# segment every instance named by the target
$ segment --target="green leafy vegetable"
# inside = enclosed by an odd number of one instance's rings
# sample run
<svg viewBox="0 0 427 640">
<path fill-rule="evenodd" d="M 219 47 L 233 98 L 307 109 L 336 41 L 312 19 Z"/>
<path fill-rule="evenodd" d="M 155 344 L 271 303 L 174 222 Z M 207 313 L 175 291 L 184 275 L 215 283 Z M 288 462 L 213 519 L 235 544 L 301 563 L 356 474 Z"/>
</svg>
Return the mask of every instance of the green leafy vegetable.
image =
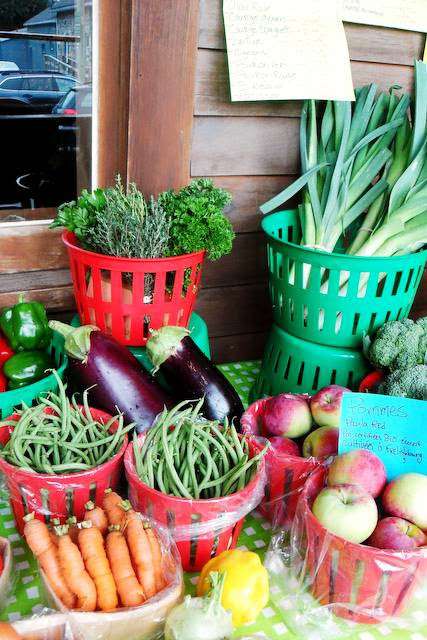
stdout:
<svg viewBox="0 0 427 640">
<path fill-rule="evenodd" d="M 216 187 L 210 179 L 201 178 L 192 181 L 189 185 L 176 192 L 168 191 L 161 194 L 158 199 L 159 204 L 165 211 L 171 224 L 169 248 L 168 252 L 170 256 L 178 255 L 206 250 L 208 259 L 216 260 L 231 251 L 234 235 L 230 221 L 223 215 L 223 210 L 231 201 L 231 195 L 224 190 Z"/>
<path fill-rule="evenodd" d="M 334 102 L 321 103 L 310 100 L 304 104 L 301 117 L 300 142 L 301 163 L 303 175 L 286 189 L 261 207 L 262 213 L 269 213 L 303 189 L 302 202 L 299 207 L 303 245 L 331 252 L 336 250 L 363 256 L 388 256 L 416 251 L 427 242 L 427 65 L 419 60 L 415 65 L 416 91 L 413 121 L 408 118 L 409 95 L 396 96 L 395 91 L 401 87 L 392 86 L 388 94 L 382 93 L 377 96 L 377 88 L 375 84 L 356 90 L 356 103 Z"/>
<path fill-rule="evenodd" d="M 178 191 L 168 191 L 161 194 L 157 201 L 152 197 L 148 203 L 143 195 L 133 183 L 126 190 L 118 176 L 115 186 L 104 189 L 98 189 L 91 193 L 85 190 L 77 200 L 60 206 L 52 227 L 64 227 L 75 233 L 82 246 L 86 249 L 111 256 L 133 258 L 154 258 L 180 255 L 205 250 L 209 260 L 216 260 L 231 251 L 234 235 L 231 224 L 223 213 L 223 209 L 231 202 L 231 195 L 214 185 L 211 180 L 202 178 L 194 180 L 187 186 Z"/>
</svg>

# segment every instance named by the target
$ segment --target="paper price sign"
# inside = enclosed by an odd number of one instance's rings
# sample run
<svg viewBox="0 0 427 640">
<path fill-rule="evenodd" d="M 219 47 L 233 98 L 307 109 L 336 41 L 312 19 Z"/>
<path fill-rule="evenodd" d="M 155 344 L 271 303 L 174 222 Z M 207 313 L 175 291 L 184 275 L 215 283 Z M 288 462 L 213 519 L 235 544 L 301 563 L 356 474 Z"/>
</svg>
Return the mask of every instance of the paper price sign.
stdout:
<svg viewBox="0 0 427 640">
<path fill-rule="evenodd" d="M 339 454 L 356 449 L 366 449 L 379 456 L 386 466 L 388 481 L 404 473 L 415 472 L 427 474 L 427 401 L 363 393 L 344 393 L 342 403 L 339 437 Z"/>
</svg>

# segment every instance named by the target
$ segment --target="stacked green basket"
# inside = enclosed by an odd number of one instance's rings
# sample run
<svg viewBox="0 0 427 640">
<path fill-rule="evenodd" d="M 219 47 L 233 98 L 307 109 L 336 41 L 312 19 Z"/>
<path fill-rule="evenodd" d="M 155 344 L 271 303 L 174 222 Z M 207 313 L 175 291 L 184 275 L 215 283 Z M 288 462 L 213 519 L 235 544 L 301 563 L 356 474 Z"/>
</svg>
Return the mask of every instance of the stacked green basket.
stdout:
<svg viewBox="0 0 427 640">
<path fill-rule="evenodd" d="M 327 253 L 299 245 L 301 237 L 298 211 L 281 211 L 263 218 L 262 227 L 267 236 L 267 251 L 269 274 L 269 285 L 273 308 L 274 324 L 267 343 L 260 373 L 252 390 L 252 399 L 287 391 L 312 393 L 323 386 L 334 383 L 355 388 L 369 369 L 360 349 L 364 334 L 372 332 L 386 321 L 408 317 L 425 266 L 427 251 L 394 257 L 364 257 L 335 253 Z"/>
</svg>

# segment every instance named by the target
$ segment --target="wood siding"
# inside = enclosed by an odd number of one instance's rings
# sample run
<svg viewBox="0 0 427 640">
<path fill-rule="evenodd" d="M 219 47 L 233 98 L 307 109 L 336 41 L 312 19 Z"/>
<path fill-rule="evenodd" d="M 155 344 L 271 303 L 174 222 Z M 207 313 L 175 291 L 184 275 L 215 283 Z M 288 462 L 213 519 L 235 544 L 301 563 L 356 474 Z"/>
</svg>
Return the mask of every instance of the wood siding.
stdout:
<svg viewBox="0 0 427 640">
<path fill-rule="evenodd" d="M 111 46 L 100 55 L 105 85 L 100 95 L 101 138 L 100 145 L 101 179 L 103 184 L 110 183 L 118 170 L 126 173 L 148 192 L 180 185 L 191 176 L 212 176 L 217 184 L 231 191 L 234 200 L 227 212 L 237 234 L 232 254 L 205 267 L 197 309 L 208 323 L 215 361 L 228 361 L 260 357 L 271 320 L 270 303 L 268 297 L 264 239 L 260 227 L 259 205 L 290 183 L 299 172 L 298 153 L 299 101 L 230 103 L 229 86 L 222 15 L 222 0 L 167 1 L 168 12 L 159 1 L 108 0 L 115 7 L 100 20 L 105 39 Z M 0 223 L 0 307 L 14 302 L 19 291 L 44 302 L 53 314 L 67 315 L 73 312 L 74 304 L 66 251 L 60 240 L 60 232 L 50 230 L 40 219 L 54 216 L 52 211 L 31 213 L 32 224 L 15 226 Z M 423 54 L 424 34 L 360 25 L 346 25 L 355 85 L 376 81 L 382 89 L 396 82 L 408 91 L 413 82 L 412 62 Z M 413 310 L 416 315 L 427 314 L 425 278 Z M 161 17 L 155 13 L 162 5 Z"/>
<path fill-rule="evenodd" d="M 222 0 L 200 0 L 199 44 L 197 61 L 191 170 L 192 176 L 212 176 L 217 184 L 230 190 L 233 195 L 233 203 L 228 213 L 237 235 L 232 255 L 213 266 L 216 270 L 215 278 L 206 277 L 198 308 L 205 314 L 213 341 L 214 358 L 221 361 L 261 357 L 270 318 L 270 306 L 266 290 L 267 278 L 265 264 L 263 234 L 259 232 L 260 216 L 258 206 L 290 183 L 299 170 L 299 116 L 301 104 L 297 101 L 231 103 L 230 99 L 225 40 L 222 16 Z M 349 46 L 355 87 L 375 81 L 381 89 L 387 89 L 393 84 L 400 84 L 406 91 L 413 88 L 413 60 L 422 56 L 425 39 L 424 34 L 364 25 L 345 24 Z M 425 281 L 414 306 L 414 314 L 419 315 L 427 312 Z M 216 303 L 222 307 L 222 314 L 216 312 Z M 235 310 L 235 303 L 248 306 Z M 240 291 L 236 297 L 236 285 Z"/>
</svg>

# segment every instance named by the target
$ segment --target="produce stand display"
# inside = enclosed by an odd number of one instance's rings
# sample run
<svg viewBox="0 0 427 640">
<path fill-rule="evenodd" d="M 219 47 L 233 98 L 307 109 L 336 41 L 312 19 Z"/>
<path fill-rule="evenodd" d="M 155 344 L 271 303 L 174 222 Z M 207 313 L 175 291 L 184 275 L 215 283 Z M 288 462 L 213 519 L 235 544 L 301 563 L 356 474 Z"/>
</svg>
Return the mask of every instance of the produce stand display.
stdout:
<svg viewBox="0 0 427 640">
<path fill-rule="evenodd" d="M 17 532 L 8 502 L 3 498 L 0 503 L 0 535 L 8 538 L 12 545 L 15 570 L 15 588 L 7 606 L 1 615 L 1 619 L 13 621 L 42 611 L 44 604 L 42 585 L 34 558 Z M 288 584 L 289 592 L 284 591 L 282 583 L 272 585 L 270 602 L 260 615 L 256 623 L 237 630 L 234 637 L 240 638 L 254 634 L 261 639 L 276 640 L 285 637 L 290 638 L 295 637 L 286 625 L 286 620 L 291 621 L 293 614 L 288 605 L 288 598 L 292 591 L 293 584 L 291 578 Z M 360 625 L 360 629 L 355 630 L 352 640 L 369 640 L 387 637 L 391 640 L 402 640 L 408 638 L 408 632 L 414 626 L 426 621 L 426 626 L 421 632 L 427 633 L 427 615 L 420 600 L 416 604 L 411 614 L 413 622 L 411 627 L 410 618 L 402 622 L 399 630 L 391 631 L 387 625 L 369 626 Z M 271 537 L 271 524 L 256 510 L 246 518 L 238 543 L 239 548 L 255 551 L 263 560 Z M 259 371 L 259 364 L 255 362 L 243 362 L 224 365 L 221 368 L 245 400 L 256 375 Z M 195 577 L 187 573 L 186 582 L 188 592 L 194 591 Z M 413 639 L 417 640 L 425 636 L 413 634 Z M 301 638 L 311 639 L 305 631 Z M 312 639 L 316 639 L 316 634 L 313 630 Z"/>
</svg>

